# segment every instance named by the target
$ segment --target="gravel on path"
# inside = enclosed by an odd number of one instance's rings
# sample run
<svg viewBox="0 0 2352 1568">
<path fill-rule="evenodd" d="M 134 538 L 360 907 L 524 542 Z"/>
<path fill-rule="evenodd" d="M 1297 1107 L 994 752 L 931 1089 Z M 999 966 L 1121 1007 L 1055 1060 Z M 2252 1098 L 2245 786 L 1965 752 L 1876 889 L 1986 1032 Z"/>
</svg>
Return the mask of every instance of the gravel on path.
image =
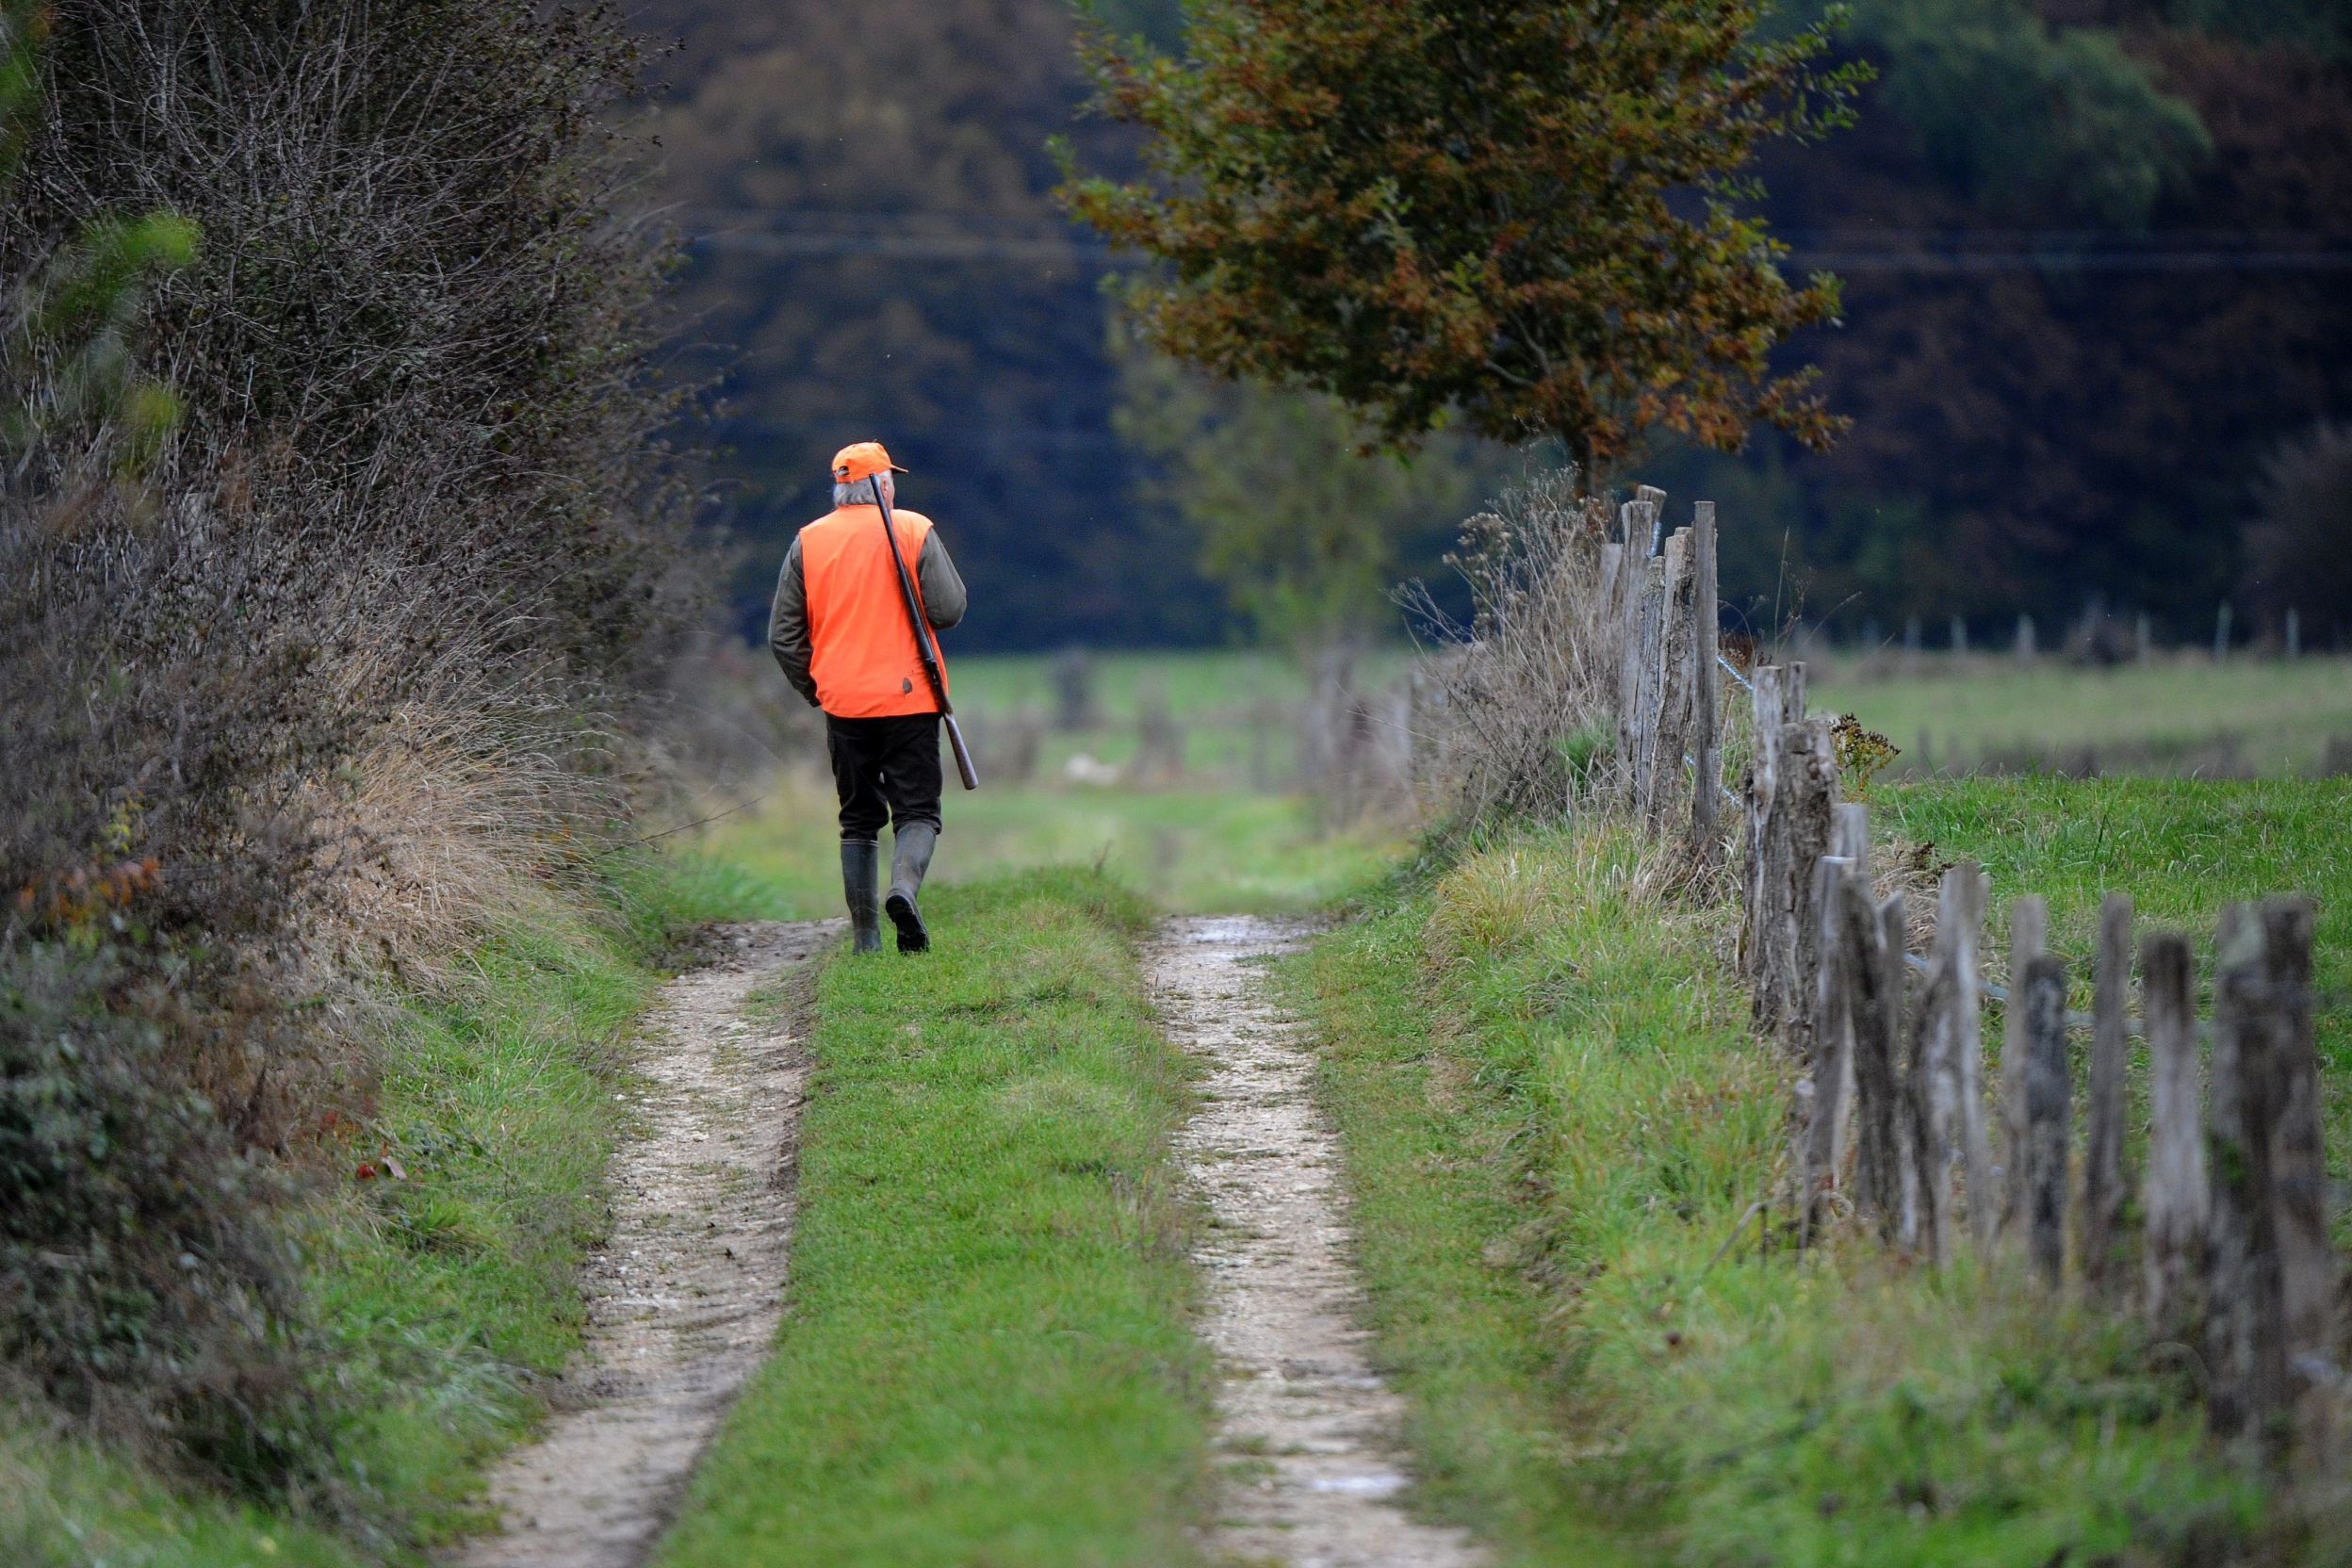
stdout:
<svg viewBox="0 0 2352 1568">
<path fill-rule="evenodd" d="M 505 1528 L 464 1543 L 449 1560 L 463 1568 L 632 1568 L 645 1559 L 674 1511 L 689 1474 L 735 1395 L 770 1348 L 778 1322 L 792 1219 L 792 1177 L 806 1064 L 804 1042 L 789 1028 L 743 1017 L 747 994 L 812 958 L 839 937 L 840 921 L 738 924 L 718 931 L 713 960 L 668 983 L 646 1021 L 637 1064 L 644 1092 L 629 1096 L 641 1126 L 617 1152 L 611 1171 L 612 1231 L 584 1270 L 589 1320 L 585 1346 L 541 1438 L 511 1454 L 491 1475 L 488 1491 Z"/>
<path fill-rule="evenodd" d="M 1399 1503 L 1410 1478 L 1397 1442 L 1402 1402 L 1369 1365 L 1334 1136 L 1313 1098 L 1314 1059 L 1266 993 L 1263 961 L 1299 943 L 1312 928 L 1296 922 L 1222 916 L 1170 921 L 1149 955 L 1152 989 L 1172 1037 L 1202 1064 L 1201 1106 L 1177 1138 L 1177 1152 L 1211 1207 L 1212 1223 L 1195 1255 L 1209 1292 L 1204 1332 L 1220 1364 L 1218 1446 L 1230 1478 L 1208 1546 L 1226 1560 L 1319 1568 L 1468 1568 L 1484 1560 L 1463 1531 L 1416 1522 Z"/>
</svg>

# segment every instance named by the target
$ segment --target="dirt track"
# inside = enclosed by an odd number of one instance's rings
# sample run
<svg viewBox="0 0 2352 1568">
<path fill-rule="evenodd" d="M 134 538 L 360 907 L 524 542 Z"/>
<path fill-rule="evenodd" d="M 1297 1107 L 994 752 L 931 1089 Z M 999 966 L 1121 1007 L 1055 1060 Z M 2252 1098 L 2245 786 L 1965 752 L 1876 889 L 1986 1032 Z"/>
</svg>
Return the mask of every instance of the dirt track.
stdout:
<svg viewBox="0 0 2352 1568">
<path fill-rule="evenodd" d="M 1278 1562 L 1302 1568 L 1462 1568 L 1483 1560 L 1462 1532 L 1414 1522 L 1396 1499 L 1409 1482 L 1396 1441 L 1402 1403 L 1369 1366 L 1352 1268 L 1352 1243 L 1338 1185 L 1338 1145 L 1312 1099 L 1313 1059 L 1266 996 L 1257 964 L 1300 940 L 1304 926 L 1241 916 L 1171 921 L 1150 956 L 1150 980 L 1173 1038 L 1203 1062 L 1202 1106 L 1177 1139 L 1178 1152 L 1210 1202 L 1214 1224 L 1196 1256 L 1210 1295 L 1205 1334 L 1220 1362 L 1219 1446 L 1232 1480 L 1207 1545 L 1230 1561 Z"/>
<path fill-rule="evenodd" d="M 739 925 L 719 931 L 717 959 L 669 983 L 647 1020 L 637 1065 L 645 1086 L 632 1106 L 642 1124 L 612 1163 L 612 1235 L 586 1267 L 587 1345 L 542 1439 L 514 1453 L 491 1475 L 490 1495 L 505 1521 L 504 1532 L 472 1539 L 450 1560 L 466 1568 L 630 1568 L 642 1561 L 671 1517 L 689 1473 L 734 1396 L 768 1349 L 777 1324 L 792 1219 L 792 1178 L 806 1059 L 799 1038 L 743 1017 L 746 994 L 806 961 L 838 936 L 839 921 Z"/>
</svg>

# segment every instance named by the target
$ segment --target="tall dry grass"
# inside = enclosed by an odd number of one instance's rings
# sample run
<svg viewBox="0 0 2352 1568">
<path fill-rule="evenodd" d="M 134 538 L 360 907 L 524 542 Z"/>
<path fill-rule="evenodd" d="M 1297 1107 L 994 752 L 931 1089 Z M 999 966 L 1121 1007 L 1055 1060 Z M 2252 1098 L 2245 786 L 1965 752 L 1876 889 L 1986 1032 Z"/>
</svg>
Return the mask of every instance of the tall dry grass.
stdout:
<svg viewBox="0 0 2352 1568">
<path fill-rule="evenodd" d="M 67 1413 L 251 1491 L 297 1488 L 332 1445 L 292 1257 L 275 1221 L 338 1111 L 365 1110 L 372 1039 L 355 1005 L 382 973 L 433 985 L 449 955 L 536 888 L 585 876 L 661 759 L 642 738 L 663 706 L 660 673 L 691 627 L 701 566 L 682 482 L 658 439 L 677 402 L 650 375 L 645 348 L 666 248 L 622 216 L 628 178 L 599 117 L 633 83 L 638 45 L 602 8 L 483 0 L 255 7 L 220 0 L 0 0 L 0 740 L 8 802 L 0 826 L 0 1357 Z"/>
<path fill-rule="evenodd" d="M 1407 608 L 1431 634 L 1419 672 L 1428 699 L 1417 705 L 1427 804 L 1438 819 L 1463 830 L 1509 818 L 1559 820 L 1592 792 L 1609 760 L 1616 678 L 1614 645 L 1601 633 L 1600 557 L 1609 511 L 1605 499 L 1585 493 L 1574 468 L 1535 475 L 1464 524 L 1460 548 L 1447 559 L 1470 588 L 1474 613 L 1465 627 L 1446 613 L 1424 586 L 1407 590 Z"/>
</svg>

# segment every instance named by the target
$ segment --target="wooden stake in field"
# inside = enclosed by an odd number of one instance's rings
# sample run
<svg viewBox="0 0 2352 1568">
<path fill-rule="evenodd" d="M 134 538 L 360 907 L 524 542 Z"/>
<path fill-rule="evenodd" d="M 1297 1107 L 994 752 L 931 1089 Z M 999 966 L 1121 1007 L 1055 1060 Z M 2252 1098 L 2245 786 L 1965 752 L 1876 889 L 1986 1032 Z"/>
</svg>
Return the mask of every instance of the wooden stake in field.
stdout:
<svg viewBox="0 0 2352 1568">
<path fill-rule="evenodd" d="M 1692 618 L 1694 672 L 1692 744 L 1695 760 L 1691 833 L 1693 858 L 1701 869 L 1712 869 L 1722 853 L 1719 816 L 1722 773 L 1720 709 L 1721 704 L 1716 511 L 1713 501 L 1700 501 L 1695 505 L 1692 546 L 1694 588 Z"/>
<path fill-rule="evenodd" d="M 1811 1013 L 1819 959 L 1819 913 L 1813 904 L 1812 865 L 1830 849 L 1831 826 L 1838 795 L 1838 776 L 1830 725 L 1823 719 L 1784 726 L 1781 740 L 1781 766 L 1772 841 L 1773 862 L 1768 881 L 1780 908 L 1777 919 L 1783 961 L 1781 1037 L 1800 1059 L 1809 1059 Z"/>
<path fill-rule="evenodd" d="M 2196 1034 L 2194 961 L 2189 938 L 2178 932 L 2158 932 L 2144 939 L 2141 957 L 2143 1011 L 2150 1068 L 2150 1133 L 2144 1189 L 2145 1230 L 2143 1242 L 2144 1312 L 2152 1331 L 2163 1336 L 2185 1335 L 2194 1320 L 2209 1205 Z"/>
<path fill-rule="evenodd" d="M 1821 927 L 1819 966 L 1813 1015 L 1810 1110 L 1800 1157 L 1800 1246 L 1805 1245 L 1821 1217 L 1826 1194 L 1835 1187 L 1843 1154 L 1843 1130 L 1853 1075 L 1852 974 L 1841 936 L 1841 885 L 1859 874 L 1853 860 L 1835 855 L 1822 857 L 1815 867 L 1815 904 Z"/>
<path fill-rule="evenodd" d="M 1764 664 L 1754 667 L 1751 678 L 1751 756 L 1746 794 L 1746 833 L 1741 956 L 1752 1003 L 1752 1017 L 1758 1025 L 1770 1027 L 1777 1019 L 1775 1001 L 1768 994 L 1770 971 L 1765 869 L 1769 861 L 1772 806 L 1777 792 L 1782 701 L 1780 665 Z"/>
<path fill-rule="evenodd" d="M 2009 958 L 2010 994 L 2003 1017 L 2003 1045 L 2001 1064 L 2003 1144 L 2002 1199 L 2000 1228 L 2012 1236 L 2022 1233 L 2027 1222 L 2030 1189 L 2027 1171 L 2026 1062 L 2028 1052 L 2022 981 L 2028 965 L 2047 949 L 2048 912 L 2046 901 L 2038 896 L 2021 895 L 2012 900 L 2009 911 Z"/>
<path fill-rule="evenodd" d="M 2063 1281 L 2067 1190 L 2067 1154 L 2072 1113 L 2070 1074 L 2066 1050 L 2066 968 L 2061 959 L 2046 952 L 2029 960 L 2011 998 L 2024 1015 L 2026 1220 L 2030 1259 L 2046 1286 L 2055 1289 Z"/>
<path fill-rule="evenodd" d="M 1949 1262 L 1956 1233 L 1952 1207 L 1952 1171 L 1955 1154 L 1967 1167 L 1972 1214 L 1986 1208 L 1982 1197 L 1990 1163 L 1982 1110 L 1981 1025 L 1977 1014 L 1976 948 L 1983 913 L 1983 880 L 1972 861 L 1948 869 L 1940 884 L 1938 921 L 1926 980 L 1915 1010 L 1909 1094 L 1918 1243 L 1938 1266 Z"/>
<path fill-rule="evenodd" d="M 2311 1427 L 2327 1410 L 2327 1401 L 2308 1397 L 2335 1356 L 2333 1329 L 2339 1265 L 2329 1238 L 2328 1189 L 2311 995 L 2313 906 L 2303 896 L 2280 896 L 2265 899 L 2260 908 L 2271 1073 L 2272 1119 L 2270 1155 L 2282 1326 L 2290 1396 L 2298 1401 L 2306 1441 L 2324 1436 Z"/>
<path fill-rule="evenodd" d="M 2273 1059 L 2262 925 L 2249 906 L 2230 905 L 2222 914 L 2214 985 L 2213 1047 L 2208 1119 L 2209 1233 L 2206 1272 L 2208 1415 L 2213 1431 L 2227 1438 L 2257 1430 L 2287 1402 L 2287 1357 L 2272 1193 Z"/>
<path fill-rule="evenodd" d="M 1987 1131 L 1982 1020 L 1982 934 L 1989 882 L 1974 860 L 1965 858 L 1945 872 L 1939 889 L 1937 952 L 1948 975 L 1946 997 L 1953 1056 L 1958 1070 L 1960 1153 L 1971 1231 L 1980 1245 L 1991 1242 L 1999 1217 L 1994 1165 Z"/>
<path fill-rule="evenodd" d="M 2119 1288 L 2127 1265 L 2121 1232 L 2124 1191 L 2123 1149 L 2126 1112 L 2127 1018 L 2132 944 L 2132 904 L 2128 895 L 2112 893 L 2102 902 L 2095 975 L 2093 1040 L 2089 1072 L 2082 1235 L 2084 1278 L 2094 1291 L 2104 1293 Z"/>
<path fill-rule="evenodd" d="M 1872 906 L 1869 886 L 1859 876 L 1848 875 L 1838 882 L 1838 952 L 1836 959 L 1849 991 L 1848 1010 L 1853 1034 L 1856 1123 L 1854 1197 L 1857 1208 L 1876 1215 L 1881 1234 L 1891 1239 L 1903 1222 L 1903 1167 L 1896 1058 L 1902 1014 L 1903 978 L 1900 895 L 1882 907 Z M 1890 923 L 1899 936 L 1890 955 L 1886 939 Z"/>
</svg>

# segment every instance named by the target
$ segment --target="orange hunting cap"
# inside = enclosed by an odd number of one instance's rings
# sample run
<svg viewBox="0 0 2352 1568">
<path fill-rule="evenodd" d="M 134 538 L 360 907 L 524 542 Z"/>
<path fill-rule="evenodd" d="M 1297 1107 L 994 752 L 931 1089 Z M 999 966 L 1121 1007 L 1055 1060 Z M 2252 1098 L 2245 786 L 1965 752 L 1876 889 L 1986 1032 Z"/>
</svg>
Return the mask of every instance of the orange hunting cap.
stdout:
<svg viewBox="0 0 2352 1568">
<path fill-rule="evenodd" d="M 903 472 L 908 471 L 892 463 L 886 449 L 878 442 L 863 441 L 846 446 L 835 454 L 831 466 L 834 482 L 840 483 L 854 483 L 885 470 Z"/>
</svg>

